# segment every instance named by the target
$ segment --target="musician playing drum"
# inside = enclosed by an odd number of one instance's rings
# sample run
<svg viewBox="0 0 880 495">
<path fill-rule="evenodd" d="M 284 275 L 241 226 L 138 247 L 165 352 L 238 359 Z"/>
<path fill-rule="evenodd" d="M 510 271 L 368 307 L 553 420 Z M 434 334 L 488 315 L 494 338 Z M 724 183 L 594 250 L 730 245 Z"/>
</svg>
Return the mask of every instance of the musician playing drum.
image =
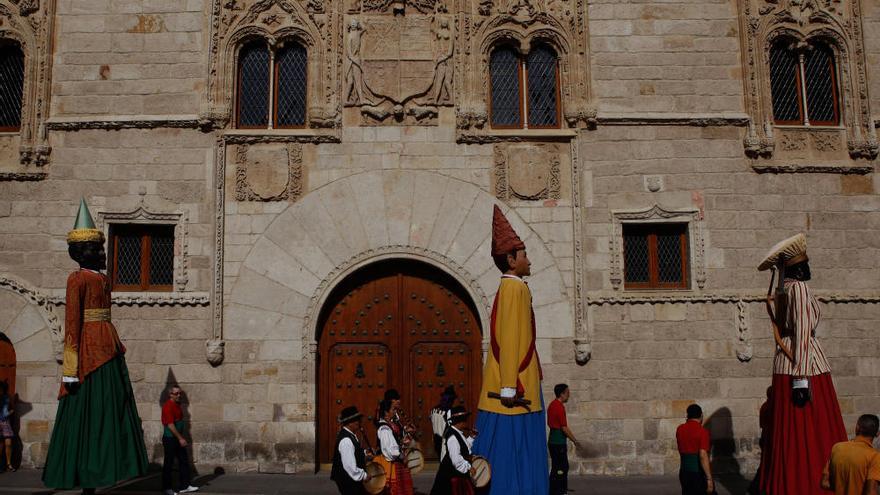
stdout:
<svg viewBox="0 0 880 495">
<path fill-rule="evenodd" d="M 387 480 L 385 490 L 381 493 L 389 495 L 413 495 L 413 484 L 411 474 L 404 461 L 405 455 L 393 430 L 391 424 L 394 414 L 392 403 L 388 400 L 382 400 L 379 407 L 379 419 L 377 423 L 377 434 L 382 457 L 390 464 L 390 472 L 386 472 Z"/>
<path fill-rule="evenodd" d="M 364 469 L 366 464 L 366 456 L 356 432 L 361 432 L 362 415 L 355 406 L 344 408 L 340 416 L 339 421 L 342 425 L 338 434 L 332 462 L 331 478 L 336 484 L 341 495 L 360 495 L 364 492 L 362 482 L 369 480 L 370 476 Z"/>
<path fill-rule="evenodd" d="M 449 412 L 448 425 L 444 433 L 445 450 L 431 491 L 431 495 L 472 495 L 474 491 L 470 476 L 471 464 L 471 455 L 470 450 L 473 443 L 473 438 L 465 435 L 469 414 L 463 406 L 455 406 Z"/>
</svg>

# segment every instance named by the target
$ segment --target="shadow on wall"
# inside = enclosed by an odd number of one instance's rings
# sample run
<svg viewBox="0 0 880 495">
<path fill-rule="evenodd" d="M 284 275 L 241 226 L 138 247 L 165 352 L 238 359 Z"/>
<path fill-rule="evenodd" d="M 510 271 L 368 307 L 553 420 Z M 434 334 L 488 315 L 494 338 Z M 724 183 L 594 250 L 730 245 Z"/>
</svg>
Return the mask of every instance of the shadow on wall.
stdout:
<svg viewBox="0 0 880 495">
<path fill-rule="evenodd" d="M 743 475 L 738 461 L 735 456 L 737 451 L 731 412 L 727 407 L 722 407 L 713 413 L 705 420 L 704 425 L 710 432 L 711 444 L 711 467 L 713 475 L 724 475 L 715 479 L 730 493 L 746 493 L 750 483 Z"/>
</svg>

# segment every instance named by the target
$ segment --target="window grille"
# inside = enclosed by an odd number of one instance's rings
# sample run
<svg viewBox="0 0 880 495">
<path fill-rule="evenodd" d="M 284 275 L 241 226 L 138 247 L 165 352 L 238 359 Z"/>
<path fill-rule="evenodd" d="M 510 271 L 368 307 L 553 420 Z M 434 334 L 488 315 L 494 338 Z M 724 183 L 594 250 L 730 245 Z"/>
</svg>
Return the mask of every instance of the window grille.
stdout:
<svg viewBox="0 0 880 495">
<path fill-rule="evenodd" d="M 538 45 L 533 47 L 528 56 L 524 57 L 511 47 L 507 46 L 499 47 L 492 52 L 489 65 L 490 79 L 491 123 L 494 128 L 554 128 L 559 126 L 559 76 L 556 52 L 546 45 Z"/>
<path fill-rule="evenodd" d="M 628 224 L 623 226 L 624 270 L 626 289 L 684 289 L 689 287 L 688 262 L 688 243 L 687 224 Z"/>
<path fill-rule="evenodd" d="M 777 124 L 810 125 L 837 125 L 839 121 L 836 69 L 833 51 L 823 43 L 813 42 L 801 50 L 796 49 L 790 40 L 780 40 L 770 48 L 770 75 L 772 102 L 774 119 Z"/>
<path fill-rule="evenodd" d="M 135 224 L 111 225 L 110 234 L 110 258 L 109 269 L 114 291 L 169 291 L 173 289 L 174 260 L 174 225 Z"/>
<path fill-rule="evenodd" d="M 268 122 L 269 86 L 269 68 L 270 60 L 268 48 L 265 44 L 254 43 L 244 46 L 240 53 L 239 63 L 238 94 L 238 127 L 253 128 L 266 127 Z"/>
<path fill-rule="evenodd" d="M 528 55 L 527 66 L 528 105 L 529 111 L 528 121 L 530 127 L 558 127 L 557 89 L 557 65 L 556 54 L 548 47 L 542 45 L 534 48 Z"/>
<path fill-rule="evenodd" d="M 18 44 L 8 43 L 0 48 L 0 131 L 19 131 L 21 124 L 21 115 L 24 75 L 24 55 Z"/>
<path fill-rule="evenodd" d="M 290 43 L 277 53 L 275 59 L 276 82 L 275 87 L 276 116 L 275 121 L 276 127 L 300 127 L 305 125 L 306 112 L 307 64 L 306 49 L 297 43 Z"/>
</svg>

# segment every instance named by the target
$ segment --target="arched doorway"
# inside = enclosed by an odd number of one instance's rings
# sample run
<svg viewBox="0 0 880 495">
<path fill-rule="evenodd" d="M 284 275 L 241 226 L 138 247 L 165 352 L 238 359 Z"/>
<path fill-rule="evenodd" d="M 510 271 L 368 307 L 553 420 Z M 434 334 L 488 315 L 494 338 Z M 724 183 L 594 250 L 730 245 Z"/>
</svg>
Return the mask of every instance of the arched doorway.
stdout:
<svg viewBox="0 0 880 495">
<path fill-rule="evenodd" d="M 338 424 L 336 418 L 343 407 L 354 405 L 367 416 L 365 431 L 370 443 L 375 447 L 376 435 L 372 420 L 378 402 L 387 388 L 395 388 L 401 393 L 403 409 L 421 433 L 420 442 L 427 459 L 435 458 L 429 414 L 445 386 L 454 385 L 460 400 L 471 411 L 475 411 L 482 378 L 481 329 L 477 310 L 464 288 L 451 276 L 425 263 L 412 260 L 393 259 L 375 263 L 353 273 L 333 290 L 322 309 L 318 322 L 317 392 L 318 398 L 318 458 L 321 463 L 331 462 Z"/>
</svg>

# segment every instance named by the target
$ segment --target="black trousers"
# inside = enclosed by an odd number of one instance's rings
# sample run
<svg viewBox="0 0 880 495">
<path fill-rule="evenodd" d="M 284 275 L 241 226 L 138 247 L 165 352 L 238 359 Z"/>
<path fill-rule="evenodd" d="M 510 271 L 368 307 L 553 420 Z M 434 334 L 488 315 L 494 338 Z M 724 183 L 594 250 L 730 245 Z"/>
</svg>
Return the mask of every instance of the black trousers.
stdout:
<svg viewBox="0 0 880 495">
<path fill-rule="evenodd" d="M 705 475 L 701 472 L 696 472 L 680 470 L 679 477 L 682 489 L 682 495 L 705 495 L 707 492 L 708 483 Z"/>
<path fill-rule="evenodd" d="M 548 444 L 548 447 L 551 459 L 551 470 L 549 478 L 550 491 L 550 495 L 561 495 L 567 493 L 568 489 L 568 479 L 569 463 L 567 455 L 567 444 Z"/>
<path fill-rule="evenodd" d="M 175 437 L 163 437 L 162 440 L 163 445 L 164 455 L 162 474 L 162 490 L 172 490 L 172 476 L 173 466 L 175 459 L 178 461 L 180 476 L 180 486 L 182 490 L 190 485 L 190 465 L 186 448 L 180 446 L 178 439 Z"/>
</svg>

